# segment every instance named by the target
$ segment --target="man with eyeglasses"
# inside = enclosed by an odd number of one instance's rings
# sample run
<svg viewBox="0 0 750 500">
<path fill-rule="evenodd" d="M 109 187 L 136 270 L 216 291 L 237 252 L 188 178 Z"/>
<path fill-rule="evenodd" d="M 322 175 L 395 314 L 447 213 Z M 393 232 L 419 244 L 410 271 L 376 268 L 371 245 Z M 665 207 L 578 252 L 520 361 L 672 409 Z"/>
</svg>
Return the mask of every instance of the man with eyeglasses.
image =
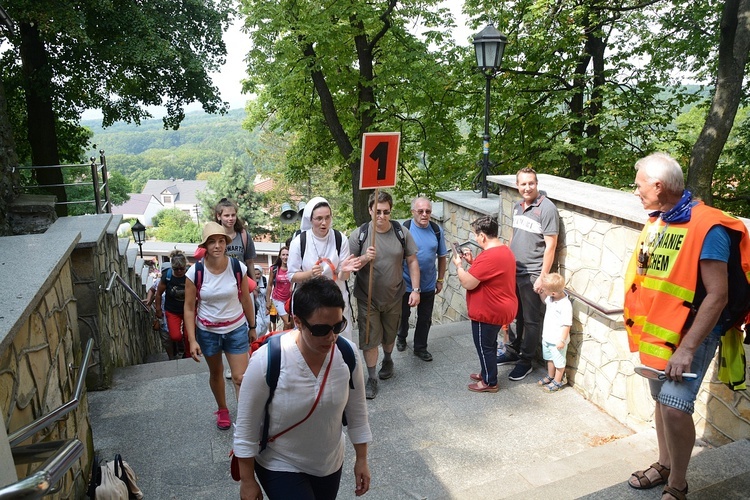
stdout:
<svg viewBox="0 0 750 500">
<path fill-rule="evenodd" d="M 380 191 L 376 202 L 374 193 L 369 197 L 369 211 L 376 223 L 369 222 L 354 230 L 349 238 L 350 253 L 360 260 L 354 288 L 354 295 L 357 299 L 359 342 L 367 368 L 367 381 L 365 387 L 367 399 L 374 399 L 378 391 L 378 379 L 388 379 L 393 376 L 394 364 L 391 356 L 395 343 L 402 312 L 401 301 L 406 288 L 402 275 L 402 263 L 405 258 L 412 283 L 420 283 L 420 271 L 417 259 L 417 246 L 410 232 L 398 223 L 390 220 L 393 200 L 389 193 Z M 420 288 L 413 288 L 407 300 L 410 307 L 418 306 L 420 299 Z M 383 355 L 380 371 L 376 373 L 379 345 L 382 345 Z M 373 279 L 372 296 L 369 296 L 369 285 L 371 273 Z M 368 301 L 370 302 L 368 323 Z"/>
<path fill-rule="evenodd" d="M 443 230 L 435 223 L 431 221 L 432 206 L 431 201 L 423 197 L 417 197 L 412 201 L 411 210 L 413 219 L 404 223 L 413 237 L 418 248 L 417 257 L 420 273 L 419 291 L 421 290 L 414 333 L 413 348 L 414 355 L 427 362 L 432 361 L 433 357 L 427 350 L 427 340 L 432 321 L 432 315 L 435 296 L 442 290 L 447 263 L 448 251 L 445 244 Z M 403 296 L 401 322 L 396 341 L 396 348 L 400 351 L 404 351 L 407 346 L 406 340 L 408 335 L 410 311 L 409 299 L 413 288 L 408 266 L 404 262 L 403 267 L 403 277 L 406 287 L 406 291 Z"/>
</svg>

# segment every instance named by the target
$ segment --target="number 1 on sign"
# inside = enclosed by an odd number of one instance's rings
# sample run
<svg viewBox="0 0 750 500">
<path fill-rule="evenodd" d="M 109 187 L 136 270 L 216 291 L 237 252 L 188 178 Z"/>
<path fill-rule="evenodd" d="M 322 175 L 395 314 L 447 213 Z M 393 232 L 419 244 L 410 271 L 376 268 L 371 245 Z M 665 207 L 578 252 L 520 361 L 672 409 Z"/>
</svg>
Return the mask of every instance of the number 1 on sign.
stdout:
<svg viewBox="0 0 750 500">
<path fill-rule="evenodd" d="M 396 185 L 396 179 L 400 139 L 400 133 L 396 132 L 363 133 L 360 172 L 360 189 L 371 189 L 392 187 Z"/>
<path fill-rule="evenodd" d="M 388 148 L 389 144 L 386 140 L 378 143 L 376 147 L 372 151 L 369 156 L 373 160 L 377 161 L 377 181 L 386 180 L 388 155 Z"/>
</svg>

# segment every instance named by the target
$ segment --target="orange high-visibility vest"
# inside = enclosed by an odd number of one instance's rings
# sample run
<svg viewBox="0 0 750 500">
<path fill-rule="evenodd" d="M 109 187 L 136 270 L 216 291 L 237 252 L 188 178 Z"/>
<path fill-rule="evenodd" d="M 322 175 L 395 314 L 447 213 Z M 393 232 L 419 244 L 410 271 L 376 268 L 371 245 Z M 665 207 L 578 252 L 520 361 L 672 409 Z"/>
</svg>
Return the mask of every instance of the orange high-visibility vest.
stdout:
<svg viewBox="0 0 750 500">
<path fill-rule="evenodd" d="M 747 229 L 743 222 L 719 210 L 698 202 L 692 209 L 690 222 L 666 224 L 654 216 L 646 224 L 640 236 L 625 277 L 624 319 L 631 351 L 639 351 L 642 364 L 662 371 L 679 343 L 692 309 L 698 282 L 700 254 L 707 233 L 715 225 L 721 225 L 742 234 L 740 245 L 741 263 L 746 278 L 750 283 L 750 242 Z M 645 274 L 637 274 L 638 256 L 642 248 L 650 253 Z"/>
</svg>

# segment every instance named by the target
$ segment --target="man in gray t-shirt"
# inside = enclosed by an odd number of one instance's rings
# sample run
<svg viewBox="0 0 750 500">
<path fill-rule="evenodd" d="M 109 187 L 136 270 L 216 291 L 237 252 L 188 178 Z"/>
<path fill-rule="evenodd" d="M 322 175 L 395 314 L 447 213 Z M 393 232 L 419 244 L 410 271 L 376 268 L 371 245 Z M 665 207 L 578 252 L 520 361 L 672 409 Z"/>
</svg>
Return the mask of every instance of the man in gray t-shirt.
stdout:
<svg viewBox="0 0 750 500">
<path fill-rule="evenodd" d="M 412 283 L 420 283 L 420 272 L 416 255 L 417 247 L 409 231 L 399 224 L 390 220 L 393 201 L 389 193 L 379 192 L 376 205 L 374 194 L 369 198 L 369 209 L 371 216 L 375 217 L 375 225 L 371 222 L 353 231 L 349 238 L 350 254 L 359 258 L 360 268 L 355 278 L 354 295 L 357 299 L 359 342 L 367 368 L 366 397 L 373 400 L 378 393 L 378 379 L 392 378 L 394 365 L 391 358 L 401 317 L 402 299 L 405 289 L 402 273 L 402 261 L 406 259 Z M 409 305 L 413 307 L 419 305 L 421 289 L 414 288 L 409 297 Z M 384 355 L 380 370 L 376 375 L 378 345 L 382 345 Z M 373 283 L 368 316 L 368 298 L 371 273 Z M 364 238 L 360 237 L 364 230 L 367 234 Z"/>
<path fill-rule="evenodd" d="M 513 232 L 510 247 L 516 259 L 516 289 L 518 300 L 518 312 L 516 318 L 516 330 L 509 332 L 510 345 L 506 347 L 506 352 L 498 356 L 498 365 L 517 363 L 513 370 L 509 373 L 509 379 L 515 381 L 524 379 L 532 370 L 532 363 L 540 343 L 541 323 L 543 316 L 542 302 L 538 294 L 541 289 L 541 277 L 549 273 L 554 260 L 559 230 L 559 215 L 555 206 L 546 196 L 539 193 L 537 175 L 533 169 L 527 167 L 519 170 L 516 176 L 518 190 L 522 197 L 513 207 Z"/>
</svg>

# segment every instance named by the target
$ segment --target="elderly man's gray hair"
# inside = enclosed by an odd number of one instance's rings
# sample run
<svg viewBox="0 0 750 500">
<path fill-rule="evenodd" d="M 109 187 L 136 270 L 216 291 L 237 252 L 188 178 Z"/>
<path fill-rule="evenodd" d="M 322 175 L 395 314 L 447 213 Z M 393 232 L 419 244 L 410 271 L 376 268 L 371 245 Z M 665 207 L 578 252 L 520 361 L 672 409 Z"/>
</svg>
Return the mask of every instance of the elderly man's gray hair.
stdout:
<svg viewBox="0 0 750 500">
<path fill-rule="evenodd" d="M 651 181 L 660 181 L 664 186 L 665 190 L 674 195 L 682 195 L 684 188 L 684 176 L 681 168 L 678 162 L 667 153 L 659 152 L 655 152 L 639 160 L 635 164 L 635 170 L 638 171 L 642 169 Z"/>
</svg>

